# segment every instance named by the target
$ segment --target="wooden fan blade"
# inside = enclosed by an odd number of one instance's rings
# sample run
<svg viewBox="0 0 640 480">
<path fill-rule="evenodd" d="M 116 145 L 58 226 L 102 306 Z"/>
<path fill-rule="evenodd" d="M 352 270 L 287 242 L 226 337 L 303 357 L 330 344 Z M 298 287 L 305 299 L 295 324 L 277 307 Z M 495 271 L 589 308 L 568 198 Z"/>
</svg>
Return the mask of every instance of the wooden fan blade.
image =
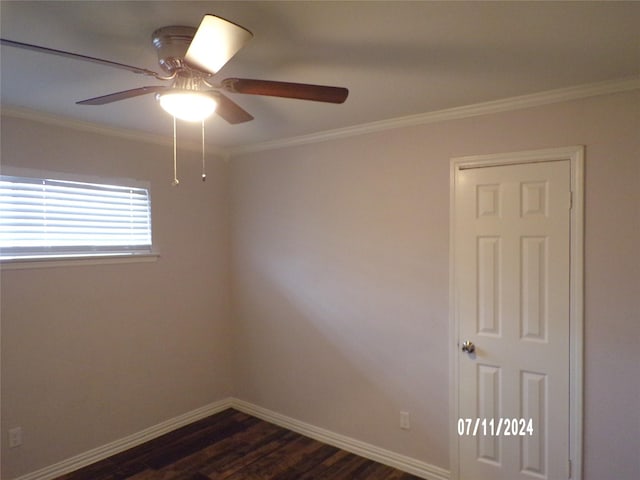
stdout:
<svg viewBox="0 0 640 480">
<path fill-rule="evenodd" d="M 164 86 L 147 86 L 138 88 L 127 90 L 84 100 L 76 102 L 76 104 L 83 105 L 102 105 L 150 93 L 155 93 L 160 92 L 169 88 Z"/>
<path fill-rule="evenodd" d="M 74 53 L 26 43 L 19 42 L 7 39 L 0 38 L 0 44 L 34 51 L 42 53 L 61 56 L 75 59 L 104 65 L 130 71 L 134 73 L 157 77 L 159 76 L 156 72 L 146 69 L 120 63 L 84 55 Z"/>
<path fill-rule="evenodd" d="M 206 14 L 203 19 L 194 36 L 185 56 L 184 60 L 188 65 L 204 72 L 215 74 L 253 37 L 252 33 L 239 25 L 214 15 Z"/>
<path fill-rule="evenodd" d="M 235 93 L 281 97 L 332 103 L 343 103 L 346 99 L 349 93 L 348 89 L 341 87 L 326 86 L 285 82 L 262 80 L 238 78 L 228 78 L 223 80 L 221 84 L 222 88 L 229 92 Z"/>
<path fill-rule="evenodd" d="M 232 100 L 218 92 L 212 92 L 211 94 L 217 101 L 216 113 L 230 124 L 237 124 L 247 122 L 252 120 L 255 118 Z"/>
</svg>

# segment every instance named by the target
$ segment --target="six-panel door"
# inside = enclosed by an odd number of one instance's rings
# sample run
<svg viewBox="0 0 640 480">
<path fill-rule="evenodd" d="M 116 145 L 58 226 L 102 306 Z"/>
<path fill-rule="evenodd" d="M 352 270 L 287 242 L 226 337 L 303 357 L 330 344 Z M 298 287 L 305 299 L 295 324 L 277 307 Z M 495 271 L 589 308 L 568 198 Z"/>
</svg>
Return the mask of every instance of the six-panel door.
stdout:
<svg viewBox="0 0 640 480">
<path fill-rule="evenodd" d="M 459 352 L 459 413 L 466 426 L 460 438 L 459 480 L 565 479 L 568 474 L 569 444 L 569 393 L 570 161 L 548 162 L 472 168 L 458 171 L 456 176 L 455 219 L 455 293 L 459 330 L 459 345 L 468 340 L 476 346 L 473 353 Z"/>
</svg>

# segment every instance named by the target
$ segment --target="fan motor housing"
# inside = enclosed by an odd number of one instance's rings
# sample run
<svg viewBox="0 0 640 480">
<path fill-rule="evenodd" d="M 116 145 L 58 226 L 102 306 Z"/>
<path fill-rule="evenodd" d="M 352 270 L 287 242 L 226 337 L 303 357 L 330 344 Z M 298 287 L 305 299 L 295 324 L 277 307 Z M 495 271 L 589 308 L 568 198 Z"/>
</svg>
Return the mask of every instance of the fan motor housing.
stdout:
<svg viewBox="0 0 640 480">
<path fill-rule="evenodd" d="M 158 59 L 160 65 L 166 72 L 171 73 L 184 67 L 184 58 L 194 36 L 196 32 L 196 28 L 187 26 L 167 26 L 155 30 L 152 35 L 152 42 L 157 51 Z"/>
</svg>

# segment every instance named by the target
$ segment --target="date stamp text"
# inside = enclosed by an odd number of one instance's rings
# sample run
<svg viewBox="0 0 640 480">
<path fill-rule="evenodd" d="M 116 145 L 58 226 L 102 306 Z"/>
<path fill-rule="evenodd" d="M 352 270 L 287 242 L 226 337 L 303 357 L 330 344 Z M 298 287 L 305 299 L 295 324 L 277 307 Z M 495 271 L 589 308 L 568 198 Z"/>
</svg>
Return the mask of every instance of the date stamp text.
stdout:
<svg viewBox="0 0 640 480">
<path fill-rule="evenodd" d="M 531 418 L 527 419 L 523 418 L 459 418 L 457 422 L 457 431 L 459 436 L 532 436 L 534 433 L 533 422 Z"/>
</svg>

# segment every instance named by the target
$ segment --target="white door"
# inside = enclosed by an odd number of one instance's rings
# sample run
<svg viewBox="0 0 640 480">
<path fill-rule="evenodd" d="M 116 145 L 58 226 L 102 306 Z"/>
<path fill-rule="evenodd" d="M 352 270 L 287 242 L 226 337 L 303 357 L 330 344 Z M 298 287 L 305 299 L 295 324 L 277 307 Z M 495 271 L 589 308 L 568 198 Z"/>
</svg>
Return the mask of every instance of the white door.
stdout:
<svg viewBox="0 0 640 480">
<path fill-rule="evenodd" d="M 570 301 L 570 237 L 571 169 L 569 160 L 470 168 L 458 171 L 455 178 L 454 274 L 456 311 L 458 330 L 458 378 L 459 480 L 569 479 Z M 464 342 L 472 342 L 464 350 Z"/>
</svg>

